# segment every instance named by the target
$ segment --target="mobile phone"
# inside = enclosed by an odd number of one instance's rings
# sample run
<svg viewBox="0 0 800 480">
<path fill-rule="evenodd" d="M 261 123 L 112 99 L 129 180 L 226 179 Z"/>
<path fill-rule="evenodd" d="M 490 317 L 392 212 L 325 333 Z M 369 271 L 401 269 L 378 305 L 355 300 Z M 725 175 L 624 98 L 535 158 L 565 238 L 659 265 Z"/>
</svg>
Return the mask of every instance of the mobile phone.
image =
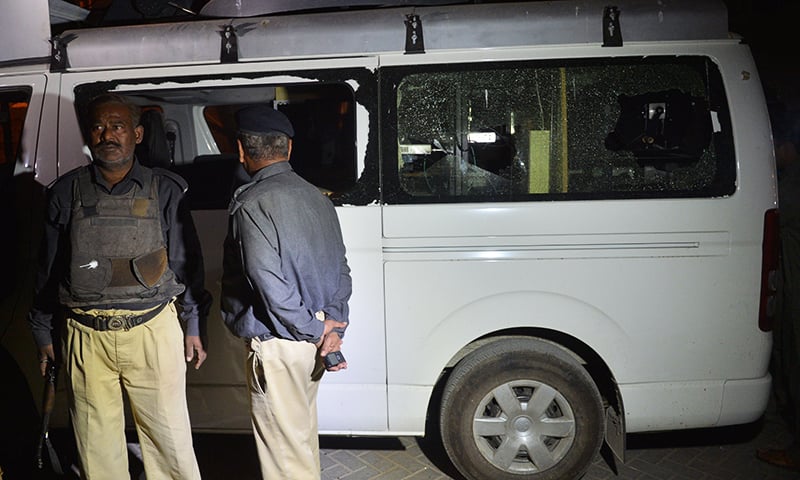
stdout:
<svg viewBox="0 0 800 480">
<path fill-rule="evenodd" d="M 345 361 L 344 355 L 339 351 L 334 351 L 326 355 L 323 359 L 326 368 L 329 369 Z"/>
</svg>

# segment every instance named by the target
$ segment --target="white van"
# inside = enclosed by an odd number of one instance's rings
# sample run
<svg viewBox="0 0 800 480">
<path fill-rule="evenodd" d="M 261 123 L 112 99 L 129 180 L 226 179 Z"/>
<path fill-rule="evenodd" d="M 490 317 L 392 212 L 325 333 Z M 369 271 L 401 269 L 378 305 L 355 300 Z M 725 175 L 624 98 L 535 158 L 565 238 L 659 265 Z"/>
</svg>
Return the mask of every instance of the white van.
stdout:
<svg viewBox="0 0 800 480">
<path fill-rule="evenodd" d="M 324 378 L 319 400 L 321 434 L 363 436 L 420 436 L 438 432 L 454 465 L 469 479 L 563 479 L 581 476 L 605 440 L 622 459 L 626 433 L 732 425 L 756 421 L 765 410 L 770 390 L 771 308 L 777 252 L 777 193 L 769 121 L 759 78 L 748 47 L 729 31 L 723 1 L 671 0 L 661 2 L 560 0 L 541 2 L 414 6 L 406 0 L 385 8 L 336 8 L 272 14 L 235 8 L 260 2 L 209 2 L 205 19 L 188 22 L 73 30 L 53 39 L 54 55 L 45 59 L 3 59 L 0 80 L 0 177 L 16 217 L 16 243 L 4 251 L 17 276 L 2 301 L 2 347 L 10 351 L 37 398 L 41 383 L 25 318 L 30 301 L 42 188 L 64 173 L 89 161 L 78 121 L 89 98 L 102 91 L 124 92 L 149 112 L 141 162 L 173 169 L 190 182 L 189 198 L 203 245 L 207 286 L 215 300 L 208 323 L 209 359 L 201 370 L 189 372 L 189 405 L 194 429 L 209 432 L 250 431 L 241 342 L 226 331 L 218 315 L 221 256 L 230 193 L 241 177 L 233 141 L 233 113 L 245 103 L 268 103 L 287 114 L 296 128 L 292 164 L 296 171 L 330 195 L 341 220 L 353 279 L 351 325 L 343 348 L 350 368 Z M 47 37 L 33 46 L 50 48 Z"/>
</svg>

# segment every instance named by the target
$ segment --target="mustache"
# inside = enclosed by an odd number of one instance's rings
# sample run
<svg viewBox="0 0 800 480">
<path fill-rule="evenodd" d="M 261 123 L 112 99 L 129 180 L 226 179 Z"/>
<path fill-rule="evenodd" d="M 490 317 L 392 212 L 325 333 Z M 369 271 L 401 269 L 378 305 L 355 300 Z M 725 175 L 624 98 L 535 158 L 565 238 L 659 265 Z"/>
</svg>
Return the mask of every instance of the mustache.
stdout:
<svg viewBox="0 0 800 480">
<path fill-rule="evenodd" d="M 104 141 L 96 144 L 95 144 L 93 148 L 99 148 L 109 146 L 120 148 L 122 146 L 116 142 L 110 141 Z"/>
</svg>

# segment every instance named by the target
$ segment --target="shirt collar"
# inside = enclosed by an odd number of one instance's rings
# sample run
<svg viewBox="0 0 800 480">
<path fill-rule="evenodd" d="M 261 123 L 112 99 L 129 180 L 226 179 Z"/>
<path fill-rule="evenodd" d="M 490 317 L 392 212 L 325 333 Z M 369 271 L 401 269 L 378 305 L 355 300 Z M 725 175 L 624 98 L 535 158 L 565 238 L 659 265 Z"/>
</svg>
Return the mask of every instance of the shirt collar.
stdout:
<svg viewBox="0 0 800 480">
<path fill-rule="evenodd" d="M 240 195 L 260 181 L 286 172 L 292 171 L 289 161 L 279 161 L 281 162 L 274 163 L 258 170 L 251 178 L 249 182 L 237 188 L 233 195 L 229 204 L 229 214 L 233 215 L 242 204 L 239 200 Z"/>
<path fill-rule="evenodd" d="M 121 188 L 124 186 L 129 186 L 130 182 L 133 181 L 137 183 L 141 189 L 144 185 L 145 181 L 144 176 L 144 168 L 134 157 L 132 167 L 123 179 L 114 187 Z M 112 189 L 105 180 L 95 163 L 91 163 L 91 167 L 96 183 L 110 192 Z"/>
<path fill-rule="evenodd" d="M 291 166 L 289 161 L 280 161 L 267 166 L 257 171 L 251 178 L 251 182 L 256 182 L 266 178 L 290 171 L 292 170 Z"/>
</svg>

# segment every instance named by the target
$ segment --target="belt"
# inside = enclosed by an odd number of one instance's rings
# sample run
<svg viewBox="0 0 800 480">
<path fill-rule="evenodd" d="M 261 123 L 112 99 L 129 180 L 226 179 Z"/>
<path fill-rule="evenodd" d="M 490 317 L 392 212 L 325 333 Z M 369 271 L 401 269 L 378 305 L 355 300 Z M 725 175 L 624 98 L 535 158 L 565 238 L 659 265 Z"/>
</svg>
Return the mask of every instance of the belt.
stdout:
<svg viewBox="0 0 800 480">
<path fill-rule="evenodd" d="M 125 315 L 92 315 L 71 311 L 69 317 L 86 326 L 98 331 L 111 331 L 128 330 L 136 326 L 143 324 L 153 318 L 160 313 L 169 302 L 167 302 L 159 306 L 140 315 L 133 314 Z"/>
</svg>

